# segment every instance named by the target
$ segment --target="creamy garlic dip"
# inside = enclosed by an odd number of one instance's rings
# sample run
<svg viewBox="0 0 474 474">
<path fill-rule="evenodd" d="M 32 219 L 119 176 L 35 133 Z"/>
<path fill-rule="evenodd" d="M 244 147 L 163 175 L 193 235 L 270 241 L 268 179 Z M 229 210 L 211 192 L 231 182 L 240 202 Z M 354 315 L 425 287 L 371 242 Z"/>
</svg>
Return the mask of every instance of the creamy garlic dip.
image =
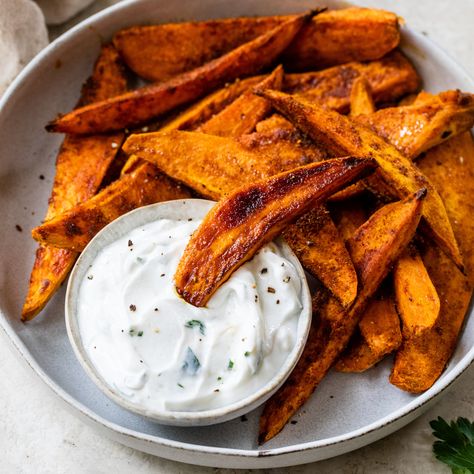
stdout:
<svg viewBox="0 0 474 474">
<path fill-rule="evenodd" d="M 264 386 L 277 373 L 296 343 L 298 319 L 302 309 L 300 280 L 294 266 L 284 257 L 278 244 L 271 243 L 234 273 L 213 296 L 205 308 L 197 308 L 185 302 L 176 293 L 173 276 L 190 236 L 201 221 L 161 219 L 137 228 L 100 251 L 80 285 L 77 312 L 79 329 L 85 351 L 98 372 L 106 383 L 131 403 L 149 410 L 184 411 L 201 411 L 227 406 L 252 394 Z"/>
</svg>

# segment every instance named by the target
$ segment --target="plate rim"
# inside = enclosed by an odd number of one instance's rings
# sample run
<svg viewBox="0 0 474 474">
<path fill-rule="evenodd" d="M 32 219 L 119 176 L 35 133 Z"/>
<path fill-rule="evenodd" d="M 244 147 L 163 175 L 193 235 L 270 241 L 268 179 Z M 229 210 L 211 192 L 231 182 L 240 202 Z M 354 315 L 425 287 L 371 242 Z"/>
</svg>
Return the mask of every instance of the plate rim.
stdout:
<svg viewBox="0 0 474 474">
<path fill-rule="evenodd" d="M 388 415 L 368 425 L 338 436 L 275 448 L 238 449 L 234 448 L 198 445 L 138 432 L 109 421 L 100 416 L 79 402 L 46 374 L 10 324 L 5 312 L 0 309 L 0 327 L 14 348 L 16 353 L 33 371 L 71 410 L 76 415 L 106 429 L 110 435 L 119 435 L 125 438 L 153 444 L 169 449 L 191 453 L 216 455 L 220 457 L 247 458 L 252 460 L 274 458 L 311 451 L 315 451 L 364 438 L 385 428 L 385 432 L 380 438 L 394 431 L 388 431 L 388 426 L 401 422 L 399 429 L 411 421 L 410 415 L 422 409 L 446 392 L 465 372 L 474 361 L 474 344 L 470 349 L 443 378 L 438 379 L 432 387 L 402 407 Z M 92 15 L 65 32 L 57 38 L 32 59 L 9 86 L 0 100 L 0 115 L 9 102 L 12 95 L 20 88 L 37 66 L 58 48 L 80 32 L 109 16 L 125 11 L 149 0 L 124 0 Z M 459 64 L 441 47 L 437 43 L 403 24 L 402 29 L 402 42 L 411 39 L 436 52 L 455 74 L 464 77 L 474 91 L 474 81 L 463 67 Z M 370 443 L 351 446 L 335 454 L 318 458 L 322 459 L 335 456 Z M 176 460 L 163 452 L 160 456 Z M 310 462 L 305 457 L 300 463 Z"/>
</svg>

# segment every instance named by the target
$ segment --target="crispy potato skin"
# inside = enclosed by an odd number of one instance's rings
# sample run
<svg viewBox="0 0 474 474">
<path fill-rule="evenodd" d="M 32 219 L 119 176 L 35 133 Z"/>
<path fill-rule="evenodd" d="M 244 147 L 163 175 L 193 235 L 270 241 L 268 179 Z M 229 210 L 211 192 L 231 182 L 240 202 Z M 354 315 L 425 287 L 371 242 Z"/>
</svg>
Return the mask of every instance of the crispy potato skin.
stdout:
<svg viewBox="0 0 474 474">
<path fill-rule="evenodd" d="M 257 91 L 264 97 L 270 100 L 276 109 L 289 118 L 302 130 L 315 140 L 317 144 L 326 146 L 330 152 L 337 154 L 354 154 L 358 156 L 371 156 L 376 160 L 379 166 L 377 172 L 390 189 L 402 198 L 423 187 L 427 189 L 428 193 L 423 209 L 423 216 L 430 235 L 460 269 L 463 265 L 461 255 L 441 197 L 427 177 L 393 146 L 367 128 L 334 111 L 324 109 L 320 106 L 284 93 L 276 91 Z"/>
<path fill-rule="evenodd" d="M 121 177 L 92 198 L 85 202 L 74 207 L 61 215 L 46 222 L 32 231 L 33 238 L 42 243 L 78 251 L 82 251 L 90 240 L 107 224 L 118 217 L 138 207 L 158 202 L 191 197 L 191 193 L 161 173 L 156 167 L 149 163 L 144 163 L 132 172 Z"/>
<path fill-rule="evenodd" d="M 361 226 L 349 240 L 350 247 L 361 284 L 359 293 L 353 305 L 345 311 L 334 298 L 329 297 L 326 302 L 314 304 L 313 324 L 303 354 L 292 373 L 285 383 L 270 399 L 265 406 L 260 419 L 259 436 L 259 443 L 265 443 L 280 432 L 287 422 L 308 399 L 344 349 L 357 326 L 361 314 L 370 298 L 375 292 L 400 254 L 414 235 L 422 213 L 422 201 L 425 194 L 421 192 L 402 201 L 387 205 L 374 213 L 366 223 Z"/>
<path fill-rule="evenodd" d="M 232 137 L 237 137 L 254 131 L 256 124 L 270 112 L 271 106 L 266 100 L 254 94 L 252 90 L 247 90 L 231 104 L 202 124 L 196 131 L 213 135 Z M 258 89 L 270 88 L 280 90 L 282 86 L 283 76 L 283 68 L 279 65 L 269 76 L 265 78 L 255 86 Z"/>
<path fill-rule="evenodd" d="M 370 368 L 379 362 L 388 354 L 399 348 L 402 342 L 402 336 L 400 328 L 400 322 L 393 297 L 390 291 L 385 291 L 384 293 L 372 298 L 363 312 L 359 322 L 359 333 L 353 337 L 347 348 L 335 366 L 336 370 L 343 372 L 362 372 Z"/>
<path fill-rule="evenodd" d="M 51 131 L 78 134 L 97 133 L 130 127 L 150 120 L 169 111 L 178 106 L 193 101 L 232 80 L 254 74 L 272 63 L 285 48 L 304 24 L 310 20 L 314 13 L 310 12 L 290 19 L 266 33 L 218 58 L 196 69 L 173 78 L 166 82 L 150 85 L 110 99 L 85 106 L 60 117 L 48 125 L 47 129 Z"/>
<path fill-rule="evenodd" d="M 200 66 L 261 35 L 292 17 L 286 16 L 275 16 L 271 17 L 240 18 L 148 26 L 133 27 L 119 31 L 113 39 L 115 45 L 130 68 L 141 77 L 154 81 L 162 81 L 184 72 Z M 301 70 L 306 69 L 323 68 L 352 61 L 365 61 L 380 58 L 398 45 L 400 39 L 398 20 L 394 14 L 380 10 L 372 10 L 360 8 L 349 8 L 341 10 L 324 12 L 313 19 L 292 42 L 284 55 L 285 65 Z"/>
<path fill-rule="evenodd" d="M 81 137 L 66 136 L 59 151 L 56 162 L 56 174 L 45 220 L 51 219 L 95 194 L 116 154 L 123 139 L 122 132 L 110 135 Z M 28 291 L 22 310 L 22 320 L 31 320 L 42 310 L 68 274 L 77 257 L 76 252 L 41 245 L 37 250 L 33 267 L 30 277 Z M 117 52 L 111 45 L 103 47 L 91 77 L 83 86 L 79 103 L 86 104 L 122 93 L 126 90 L 126 80 L 125 73 Z"/>
<path fill-rule="evenodd" d="M 469 304 L 474 286 L 474 252 L 472 246 L 474 231 L 472 192 L 474 188 L 474 144 L 469 131 L 449 140 L 427 152 L 419 162 L 420 168 L 439 188 L 465 259 L 466 276 L 461 274 L 439 249 L 428 243 L 421 253 L 429 275 L 437 291 L 441 304 L 440 314 L 433 328 L 405 341 L 397 353 L 393 370 L 391 375 L 390 382 L 400 388 L 409 392 L 418 393 L 426 390 L 432 386 L 444 369 L 455 348 Z"/>
<path fill-rule="evenodd" d="M 409 247 L 404 252 L 394 266 L 393 275 L 393 279 L 396 301 L 398 310 L 402 323 L 404 338 L 408 338 L 415 334 L 418 334 L 433 327 L 439 315 L 440 309 L 440 301 L 437 293 L 419 253 L 415 247 Z"/>
<path fill-rule="evenodd" d="M 350 157 L 310 164 L 254 183 L 237 190 L 213 207 L 191 238 L 178 265 L 175 275 L 176 291 L 188 302 L 196 306 L 204 306 L 220 285 L 225 282 L 236 269 L 255 254 L 261 246 L 279 234 L 287 224 L 329 196 L 334 190 L 355 179 L 368 170 L 373 164 L 370 160 L 354 159 Z"/>
</svg>

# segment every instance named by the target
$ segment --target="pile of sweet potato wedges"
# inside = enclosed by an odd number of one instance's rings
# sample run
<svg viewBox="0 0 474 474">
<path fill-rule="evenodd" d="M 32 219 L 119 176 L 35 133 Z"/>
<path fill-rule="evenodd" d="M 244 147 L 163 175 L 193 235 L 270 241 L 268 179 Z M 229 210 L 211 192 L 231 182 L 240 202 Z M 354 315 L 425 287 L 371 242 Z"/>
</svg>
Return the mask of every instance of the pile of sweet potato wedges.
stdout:
<svg viewBox="0 0 474 474">
<path fill-rule="evenodd" d="M 284 386 L 268 401 L 261 415 L 259 441 L 264 443 L 277 434 L 304 403 L 331 368 L 345 372 L 360 372 L 369 369 L 389 354 L 395 353 L 390 383 L 414 394 L 428 389 L 442 373 L 454 349 L 468 308 L 474 283 L 472 192 L 474 188 L 474 144 L 470 131 L 474 123 L 474 95 L 454 90 L 433 95 L 421 91 L 421 79 L 407 58 L 397 49 L 400 39 L 399 20 L 394 14 L 378 10 L 350 8 L 336 11 L 316 11 L 282 17 L 240 18 L 128 28 L 117 33 L 110 44 L 104 46 L 75 110 L 52 121 L 46 128 L 67 134 L 57 157 L 56 174 L 46 220 L 31 232 L 39 244 L 22 315 L 24 321 L 36 317 L 66 277 L 78 255 L 96 233 L 115 218 L 139 206 L 167 200 L 199 196 L 219 201 L 190 240 L 175 276 L 177 291 L 190 303 L 202 307 L 237 267 L 253 256 L 263 244 L 281 233 L 309 273 L 321 283 L 313 299 L 314 321 L 303 356 Z M 127 76 L 132 73 L 152 83 L 129 91 Z"/>
</svg>

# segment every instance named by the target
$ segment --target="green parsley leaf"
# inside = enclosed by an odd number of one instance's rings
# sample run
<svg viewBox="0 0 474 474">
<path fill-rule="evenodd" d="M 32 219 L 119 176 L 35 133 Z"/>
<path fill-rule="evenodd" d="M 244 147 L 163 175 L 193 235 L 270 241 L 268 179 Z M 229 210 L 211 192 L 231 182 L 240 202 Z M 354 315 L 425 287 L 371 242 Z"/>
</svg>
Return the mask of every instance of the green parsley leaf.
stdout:
<svg viewBox="0 0 474 474">
<path fill-rule="evenodd" d="M 433 447 L 433 451 L 436 458 L 449 466 L 454 474 L 474 474 L 474 423 L 469 422 L 467 419 L 461 417 L 448 424 L 443 418 L 439 417 L 429 423 L 433 431 L 433 435 L 441 441 L 434 441 Z"/>
<path fill-rule="evenodd" d="M 204 323 L 198 320 L 193 319 L 193 320 L 188 321 L 185 323 L 185 327 L 190 328 L 199 327 L 199 330 L 202 335 L 205 335 L 205 327 Z"/>
<path fill-rule="evenodd" d="M 234 363 L 232 359 L 229 359 L 228 366 L 228 368 L 229 370 L 233 368 L 234 367 Z"/>
<path fill-rule="evenodd" d="M 247 350 L 244 354 L 245 358 L 246 357 L 250 356 L 250 352 L 248 351 Z"/>
</svg>

